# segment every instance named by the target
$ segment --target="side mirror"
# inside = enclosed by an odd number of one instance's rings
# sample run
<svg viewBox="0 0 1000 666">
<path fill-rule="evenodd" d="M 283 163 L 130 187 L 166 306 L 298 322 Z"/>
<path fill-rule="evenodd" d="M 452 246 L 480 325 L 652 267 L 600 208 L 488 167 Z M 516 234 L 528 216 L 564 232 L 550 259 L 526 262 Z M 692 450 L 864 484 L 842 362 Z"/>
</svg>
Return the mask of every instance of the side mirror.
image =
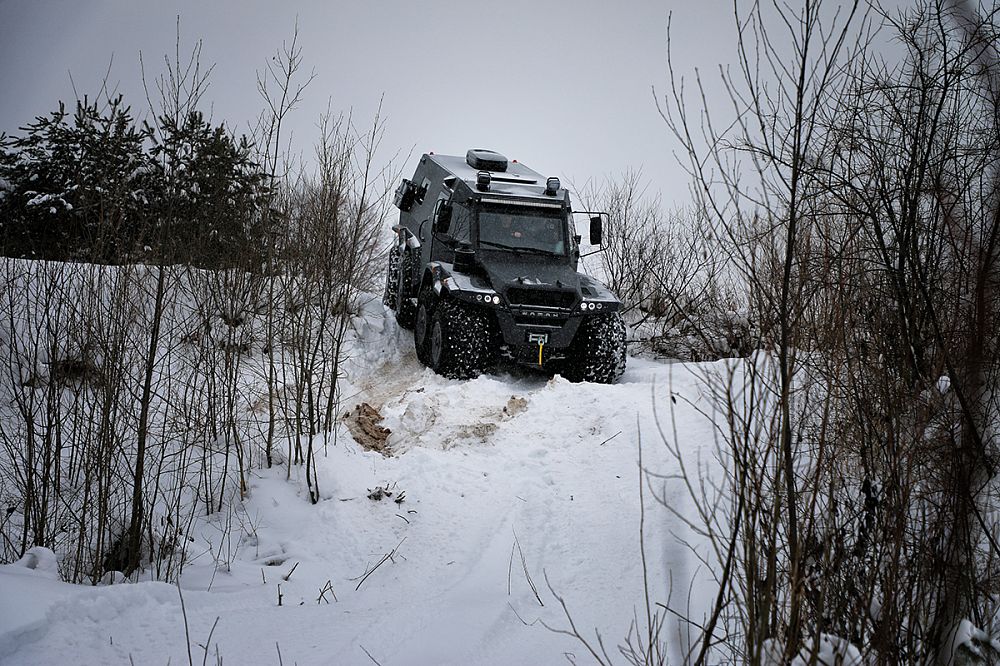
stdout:
<svg viewBox="0 0 1000 666">
<path fill-rule="evenodd" d="M 452 204 L 443 201 L 439 204 L 435 219 L 434 228 L 434 232 L 445 234 L 449 231 L 452 212 Z"/>
<path fill-rule="evenodd" d="M 603 234 L 603 218 L 601 214 L 590 217 L 590 245 L 601 245 Z"/>
<path fill-rule="evenodd" d="M 402 211 L 410 211 L 416 197 L 416 189 L 413 183 L 404 178 L 395 191 L 394 201 L 394 205 Z"/>
</svg>

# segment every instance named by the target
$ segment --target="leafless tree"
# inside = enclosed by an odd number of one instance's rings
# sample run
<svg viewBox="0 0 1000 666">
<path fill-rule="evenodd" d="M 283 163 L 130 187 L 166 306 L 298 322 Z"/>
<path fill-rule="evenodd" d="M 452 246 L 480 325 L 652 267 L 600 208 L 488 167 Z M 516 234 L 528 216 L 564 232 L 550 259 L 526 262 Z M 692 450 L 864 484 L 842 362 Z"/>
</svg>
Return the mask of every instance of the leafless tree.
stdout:
<svg viewBox="0 0 1000 666">
<path fill-rule="evenodd" d="M 707 497 L 697 482 L 687 485 L 719 572 L 720 597 L 709 615 L 697 662 L 722 648 L 745 659 L 815 657 L 826 634 L 848 641 L 878 664 L 951 659 L 964 650 L 967 658 L 996 659 L 983 641 L 955 645 L 954 638 L 963 620 L 988 629 L 995 612 L 997 541 L 995 478 L 996 365 L 997 125 L 995 10 L 982 18 L 960 4 L 930 1 L 897 13 L 807 2 L 800 11 L 754 4 L 746 13 L 738 10 L 739 76 L 724 75 L 737 121 L 720 132 L 709 115 L 693 123 L 678 76 L 661 109 L 689 156 L 703 208 L 732 264 L 749 286 L 753 316 L 760 324 L 763 355 L 709 381 L 729 422 L 720 439 L 729 507 L 724 519 L 708 511 L 721 497 Z M 905 51 L 900 61 L 876 47 L 892 39 Z M 718 645 L 712 635 L 721 626 L 731 639 Z M 684 456 L 668 433 L 666 439 L 677 457 Z M 711 470 L 690 468 L 690 475 L 712 476 Z"/>
</svg>

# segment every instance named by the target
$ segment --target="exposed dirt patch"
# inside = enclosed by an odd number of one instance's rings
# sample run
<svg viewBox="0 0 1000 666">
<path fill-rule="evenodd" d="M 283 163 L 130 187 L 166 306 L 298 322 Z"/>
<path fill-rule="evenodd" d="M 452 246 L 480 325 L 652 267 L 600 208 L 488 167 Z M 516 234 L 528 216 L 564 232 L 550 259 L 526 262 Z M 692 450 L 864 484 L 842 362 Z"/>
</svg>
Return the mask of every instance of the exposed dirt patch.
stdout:
<svg viewBox="0 0 1000 666">
<path fill-rule="evenodd" d="M 391 432 L 388 428 L 378 425 L 384 418 L 376 409 L 366 402 L 362 402 L 346 415 L 344 420 L 353 438 L 364 448 L 368 450 L 376 451 L 387 457 L 391 456 L 392 452 L 387 445 L 386 441 Z"/>
<path fill-rule="evenodd" d="M 523 412 L 527 409 L 528 402 L 526 398 L 520 396 L 512 395 L 508 400 L 502 411 L 503 418 L 512 418 Z"/>
<path fill-rule="evenodd" d="M 477 439 L 484 444 L 495 434 L 498 429 L 498 424 L 487 422 L 464 426 L 460 429 L 458 434 L 459 438 Z"/>
</svg>

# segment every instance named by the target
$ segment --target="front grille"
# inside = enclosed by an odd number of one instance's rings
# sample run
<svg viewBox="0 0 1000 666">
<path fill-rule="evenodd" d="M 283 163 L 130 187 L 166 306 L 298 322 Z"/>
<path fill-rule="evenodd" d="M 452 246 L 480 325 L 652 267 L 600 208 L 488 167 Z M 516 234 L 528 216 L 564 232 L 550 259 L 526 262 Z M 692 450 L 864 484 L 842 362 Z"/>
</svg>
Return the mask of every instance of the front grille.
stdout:
<svg viewBox="0 0 1000 666">
<path fill-rule="evenodd" d="M 565 324 L 571 313 L 570 309 L 537 305 L 531 306 L 521 305 L 523 306 L 512 305 L 510 310 L 516 325 L 549 328 L 560 328 Z"/>
<path fill-rule="evenodd" d="M 506 293 L 507 299 L 512 305 L 553 307 L 562 308 L 571 308 L 576 300 L 576 293 L 572 291 L 516 288 L 509 288 Z"/>
<path fill-rule="evenodd" d="M 526 327 L 553 329 L 561 328 L 566 323 L 567 317 L 553 318 L 534 316 L 530 314 L 515 312 L 513 318 L 516 325 Z"/>
</svg>

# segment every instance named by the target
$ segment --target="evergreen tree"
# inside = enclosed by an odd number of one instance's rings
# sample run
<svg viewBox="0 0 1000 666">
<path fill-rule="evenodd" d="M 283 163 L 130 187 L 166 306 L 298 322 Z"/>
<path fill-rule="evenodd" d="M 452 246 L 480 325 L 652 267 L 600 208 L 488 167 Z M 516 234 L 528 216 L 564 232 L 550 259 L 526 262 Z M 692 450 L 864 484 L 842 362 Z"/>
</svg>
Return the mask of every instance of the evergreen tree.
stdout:
<svg viewBox="0 0 1000 666">
<path fill-rule="evenodd" d="M 259 255 L 261 239 L 254 226 L 263 200 L 265 179 L 261 168 L 251 158 L 251 147 L 245 136 L 236 139 L 221 125 L 212 127 L 199 112 L 191 112 L 179 123 L 167 116 L 159 118 L 160 141 L 154 145 L 151 152 L 164 176 L 160 205 L 161 223 L 170 225 L 163 233 L 166 254 L 174 260 L 209 268 L 233 266 L 249 256 Z"/>
<path fill-rule="evenodd" d="M 119 96 L 109 102 L 105 111 L 86 99 L 77 102 L 75 114 L 69 117 L 63 104 L 55 111 L 22 128 L 23 137 L 4 137 L 0 146 L 0 226 L 0 246 L 6 255 L 47 259 L 119 262 L 133 250 L 133 242 L 140 235 L 156 176 L 148 155 L 144 151 L 148 130 L 139 128 Z"/>
<path fill-rule="evenodd" d="M 180 122 L 162 115 L 156 129 L 145 123 L 138 126 L 119 95 L 103 111 L 84 97 L 71 117 L 61 102 L 57 110 L 22 128 L 23 137 L 0 136 L 0 250 L 4 255 L 40 259 L 117 263 L 148 260 L 148 251 L 163 251 L 162 259 L 211 268 L 237 265 L 260 256 L 262 235 L 257 229 L 266 190 L 263 169 L 252 160 L 252 147 L 244 135 L 236 139 L 223 125 L 213 126 L 198 111 L 187 114 Z"/>
</svg>

